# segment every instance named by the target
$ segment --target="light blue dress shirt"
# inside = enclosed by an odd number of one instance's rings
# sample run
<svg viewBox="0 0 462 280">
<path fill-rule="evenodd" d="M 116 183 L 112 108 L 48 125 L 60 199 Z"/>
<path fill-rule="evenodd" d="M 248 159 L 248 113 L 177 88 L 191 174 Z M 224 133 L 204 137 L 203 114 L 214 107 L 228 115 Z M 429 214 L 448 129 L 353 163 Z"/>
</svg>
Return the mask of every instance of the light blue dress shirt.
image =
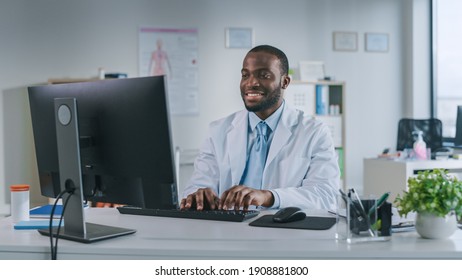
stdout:
<svg viewBox="0 0 462 280">
<path fill-rule="evenodd" d="M 256 127 L 259 123 L 263 121 L 267 124 L 270 129 L 268 134 L 267 147 L 269 151 L 274 134 L 274 130 L 275 131 L 285 106 L 285 100 L 278 109 L 270 116 L 266 120 L 262 120 L 253 112 L 249 112 L 248 117 L 249 124 L 248 129 L 247 149 L 246 164 L 246 168 L 243 174 L 247 174 L 246 173 L 248 167 L 247 165 L 249 158 L 250 152 L 257 138 L 257 134 Z M 274 205 L 270 208 L 278 208 L 280 204 L 279 201 L 279 197 L 276 192 L 270 190 L 274 197 Z M 265 186 L 262 186 L 261 189 L 265 190 Z M 242 178 L 241 183 L 243 182 L 244 178 Z"/>
</svg>

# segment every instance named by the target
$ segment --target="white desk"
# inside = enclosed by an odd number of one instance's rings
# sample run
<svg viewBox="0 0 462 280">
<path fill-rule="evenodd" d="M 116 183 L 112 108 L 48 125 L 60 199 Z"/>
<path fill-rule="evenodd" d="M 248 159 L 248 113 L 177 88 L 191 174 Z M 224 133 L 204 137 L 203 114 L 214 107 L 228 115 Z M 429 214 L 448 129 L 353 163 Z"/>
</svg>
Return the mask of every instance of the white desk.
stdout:
<svg viewBox="0 0 462 280">
<path fill-rule="evenodd" d="M 449 240 L 428 240 L 419 238 L 416 232 L 398 233 L 393 236 L 391 241 L 356 244 L 349 245 L 345 242 L 337 242 L 334 238 L 335 226 L 327 231 L 298 230 L 254 227 L 248 226 L 248 222 L 239 223 L 125 215 L 118 214 L 117 210 L 108 208 L 87 210 L 87 221 L 96 223 L 133 228 L 138 230 L 135 234 L 102 241 L 90 244 L 85 244 L 59 239 L 58 248 L 58 259 L 462 259 L 462 230 L 458 230 Z M 0 259 L 50 259 L 49 238 L 41 235 L 35 230 L 20 231 L 14 230 L 10 218 L 0 219 Z"/>
<path fill-rule="evenodd" d="M 403 191 L 407 189 L 407 181 L 409 177 L 416 175 L 418 171 L 427 170 L 438 168 L 448 169 L 451 172 L 458 173 L 462 172 L 462 160 L 456 160 L 452 159 L 444 160 L 393 160 L 385 159 L 372 158 L 368 159 L 364 159 L 364 172 L 363 176 L 364 190 L 364 194 L 369 195 L 371 194 L 379 196 L 385 192 L 389 191 L 392 192 L 388 201 L 393 202 L 397 194 L 402 194 Z"/>
</svg>

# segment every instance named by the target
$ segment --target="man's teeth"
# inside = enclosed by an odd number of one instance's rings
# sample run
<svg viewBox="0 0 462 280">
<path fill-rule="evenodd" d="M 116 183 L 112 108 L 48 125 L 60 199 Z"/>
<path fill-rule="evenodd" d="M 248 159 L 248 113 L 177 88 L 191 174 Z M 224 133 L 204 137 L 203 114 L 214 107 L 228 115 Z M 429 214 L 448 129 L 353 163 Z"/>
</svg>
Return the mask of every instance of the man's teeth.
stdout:
<svg viewBox="0 0 462 280">
<path fill-rule="evenodd" d="M 263 94 L 255 93 L 248 93 L 247 95 L 251 97 L 260 96 Z"/>
</svg>

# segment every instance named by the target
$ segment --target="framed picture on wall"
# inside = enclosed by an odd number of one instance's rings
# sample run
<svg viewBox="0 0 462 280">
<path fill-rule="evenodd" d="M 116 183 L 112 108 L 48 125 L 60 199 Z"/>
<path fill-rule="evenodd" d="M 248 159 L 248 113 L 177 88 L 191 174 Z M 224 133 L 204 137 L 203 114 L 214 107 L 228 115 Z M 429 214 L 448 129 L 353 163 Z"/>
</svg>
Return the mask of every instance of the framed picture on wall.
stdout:
<svg viewBox="0 0 462 280">
<path fill-rule="evenodd" d="M 247 49 L 252 48 L 253 44 L 253 32 L 252 28 L 226 28 L 225 33 L 225 44 L 226 48 L 242 48 Z"/>
<path fill-rule="evenodd" d="M 388 34 L 384 33 L 365 33 L 365 50 L 368 52 L 388 52 L 389 44 L 389 38 Z"/>
<path fill-rule="evenodd" d="M 357 51 L 357 33 L 355 32 L 343 32 L 335 31 L 337 32 L 333 32 L 333 47 L 334 51 Z"/>
<path fill-rule="evenodd" d="M 320 61 L 299 61 L 300 80 L 305 81 L 316 81 L 324 78 L 324 62 Z"/>
</svg>

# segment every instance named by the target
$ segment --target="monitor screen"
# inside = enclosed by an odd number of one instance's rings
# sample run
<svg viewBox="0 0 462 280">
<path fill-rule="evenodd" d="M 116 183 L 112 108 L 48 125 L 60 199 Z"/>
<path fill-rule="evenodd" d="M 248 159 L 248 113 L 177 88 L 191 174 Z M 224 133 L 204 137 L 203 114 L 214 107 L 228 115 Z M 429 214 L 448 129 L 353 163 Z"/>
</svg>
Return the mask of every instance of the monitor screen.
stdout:
<svg viewBox="0 0 462 280">
<path fill-rule="evenodd" d="M 55 198 L 61 191 L 60 184 L 54 106 L 54 98 L 75 98 L 77 105 L 78 127 L 80 138 L 80 153 L 84 198 L 90 201 L 107 202 L 149 208 L 167 209 L 176 208 L 178 203 L 174 161 L 166 87 L 163 76 L 152 77 L 104 80 L 79 83 L 60 84 L 29 87 L 29 98 L 38 170 L 42 195 Z"/>
</svg>

